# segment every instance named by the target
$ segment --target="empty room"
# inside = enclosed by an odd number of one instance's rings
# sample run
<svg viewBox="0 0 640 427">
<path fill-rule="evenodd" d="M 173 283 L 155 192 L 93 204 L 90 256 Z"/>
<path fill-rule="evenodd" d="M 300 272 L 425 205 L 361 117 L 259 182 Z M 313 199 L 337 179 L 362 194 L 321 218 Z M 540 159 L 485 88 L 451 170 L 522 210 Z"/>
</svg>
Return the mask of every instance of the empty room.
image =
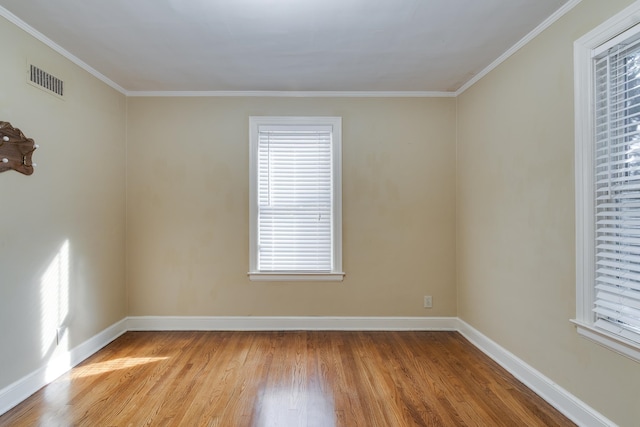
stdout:
<svg viewBox="0 0 640 427">
<path fill-rule="evenodd" d="M 88 1 L 0 0 L 0 426 L 571 426 L 640 426 L 640 177 L 640 39 L 640 0 L 137 0 Z"/>
</svg>

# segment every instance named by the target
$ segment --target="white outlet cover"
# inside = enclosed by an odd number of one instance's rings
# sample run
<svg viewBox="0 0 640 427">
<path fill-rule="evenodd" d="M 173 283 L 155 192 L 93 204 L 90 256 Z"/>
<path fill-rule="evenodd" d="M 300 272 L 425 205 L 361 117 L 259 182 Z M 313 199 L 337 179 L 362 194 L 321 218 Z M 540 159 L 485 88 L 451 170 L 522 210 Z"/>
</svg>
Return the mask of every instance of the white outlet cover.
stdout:
<svg viewBox="0 0 640 427">
<path fill-rule="evenodd" d="M 432 297 L 430 296 L 424 296 L 424 307 L 427 308 L 432 308 Z"/>
</svg>

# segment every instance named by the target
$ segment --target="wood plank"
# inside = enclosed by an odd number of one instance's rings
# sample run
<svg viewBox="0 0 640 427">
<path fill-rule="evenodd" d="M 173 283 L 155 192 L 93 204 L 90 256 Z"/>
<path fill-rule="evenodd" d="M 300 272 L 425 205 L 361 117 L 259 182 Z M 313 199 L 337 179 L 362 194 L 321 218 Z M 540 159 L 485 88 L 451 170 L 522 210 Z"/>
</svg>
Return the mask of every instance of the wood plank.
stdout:
<svg viewBox="0 0 640 427">
<path fill-rule="evenodd" d="M 570 426 L 574 424 L 455 332 L 371 332 L 294 331 L 290 332 L 128 332 L 78 366 L 0 417 L 0 426 L 66 425 L 85 426 L 208 426 L 295 427 L 412 426 Z"/>
</svg>

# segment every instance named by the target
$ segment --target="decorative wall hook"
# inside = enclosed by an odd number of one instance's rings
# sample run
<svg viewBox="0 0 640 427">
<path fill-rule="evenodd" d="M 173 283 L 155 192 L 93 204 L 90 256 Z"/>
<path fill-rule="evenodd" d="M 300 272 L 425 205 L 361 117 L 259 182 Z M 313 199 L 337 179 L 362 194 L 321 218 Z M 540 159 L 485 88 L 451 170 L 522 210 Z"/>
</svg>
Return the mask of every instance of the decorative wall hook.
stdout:
<svg viewBox="0 0 640 427">
<path fill-rule="evenodd" d="M 31 175 L 36 165 L 32 161 L 32 154 L 39 146 L 34 143 L 33 139 L 27 138 L 19 129 L 15 128 L 8 122 L 0 121 L 0 173 L 12 169 L 27 175 Z"/>
</svg>

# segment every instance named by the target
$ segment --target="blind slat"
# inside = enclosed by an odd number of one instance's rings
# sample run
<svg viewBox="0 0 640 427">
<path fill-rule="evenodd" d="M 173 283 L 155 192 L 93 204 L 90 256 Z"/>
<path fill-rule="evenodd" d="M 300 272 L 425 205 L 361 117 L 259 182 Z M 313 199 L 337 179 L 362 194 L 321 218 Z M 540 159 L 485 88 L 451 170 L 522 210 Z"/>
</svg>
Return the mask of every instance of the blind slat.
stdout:
<svg viewBox="0 0 640 427">
<path fill-rule="evenodd" d="M 630 46 L 614 46 L 594 61 L 595 81 L 595 171 L 594 189 L 596 220 L 596 236 L 595 259 L 596 263 L 595 294 L 593 310 L 597 316 L 595 325 L 625 338 L 640 343 L 640 93 L 640 45 L 637 40 Z"/>
<path fill-rule="evenodd" d="M 613 302 L 624 300 L 625 304 L 630 306 L 640 311 L 640 292 L 632 289 L 621 287 L 612 286 L 605 284 L 599 284 L 595 287 L 600 291 L 598 294 L 598 298 L 604 299 Z"/>
<path fill-rule="evenodd" d="M 258 133 L 257 167 L 258 187 L 258 245 L 257 262 L 259 271 L 313 271 L 324 272 L 332 270 L 332 199 L 333 179 L 332 174 L 331 127 L 318 126 L 260 125 Z"/>
<path fill-rule="evenodd" d="M 607 276 L 598 276 L 596 280 L 596 284 L 600 284 L 611 285 L 623 288 L 636 290 L 640 290 L 640 283 L 632 280 L 629 280 Z"/>
</svg>

